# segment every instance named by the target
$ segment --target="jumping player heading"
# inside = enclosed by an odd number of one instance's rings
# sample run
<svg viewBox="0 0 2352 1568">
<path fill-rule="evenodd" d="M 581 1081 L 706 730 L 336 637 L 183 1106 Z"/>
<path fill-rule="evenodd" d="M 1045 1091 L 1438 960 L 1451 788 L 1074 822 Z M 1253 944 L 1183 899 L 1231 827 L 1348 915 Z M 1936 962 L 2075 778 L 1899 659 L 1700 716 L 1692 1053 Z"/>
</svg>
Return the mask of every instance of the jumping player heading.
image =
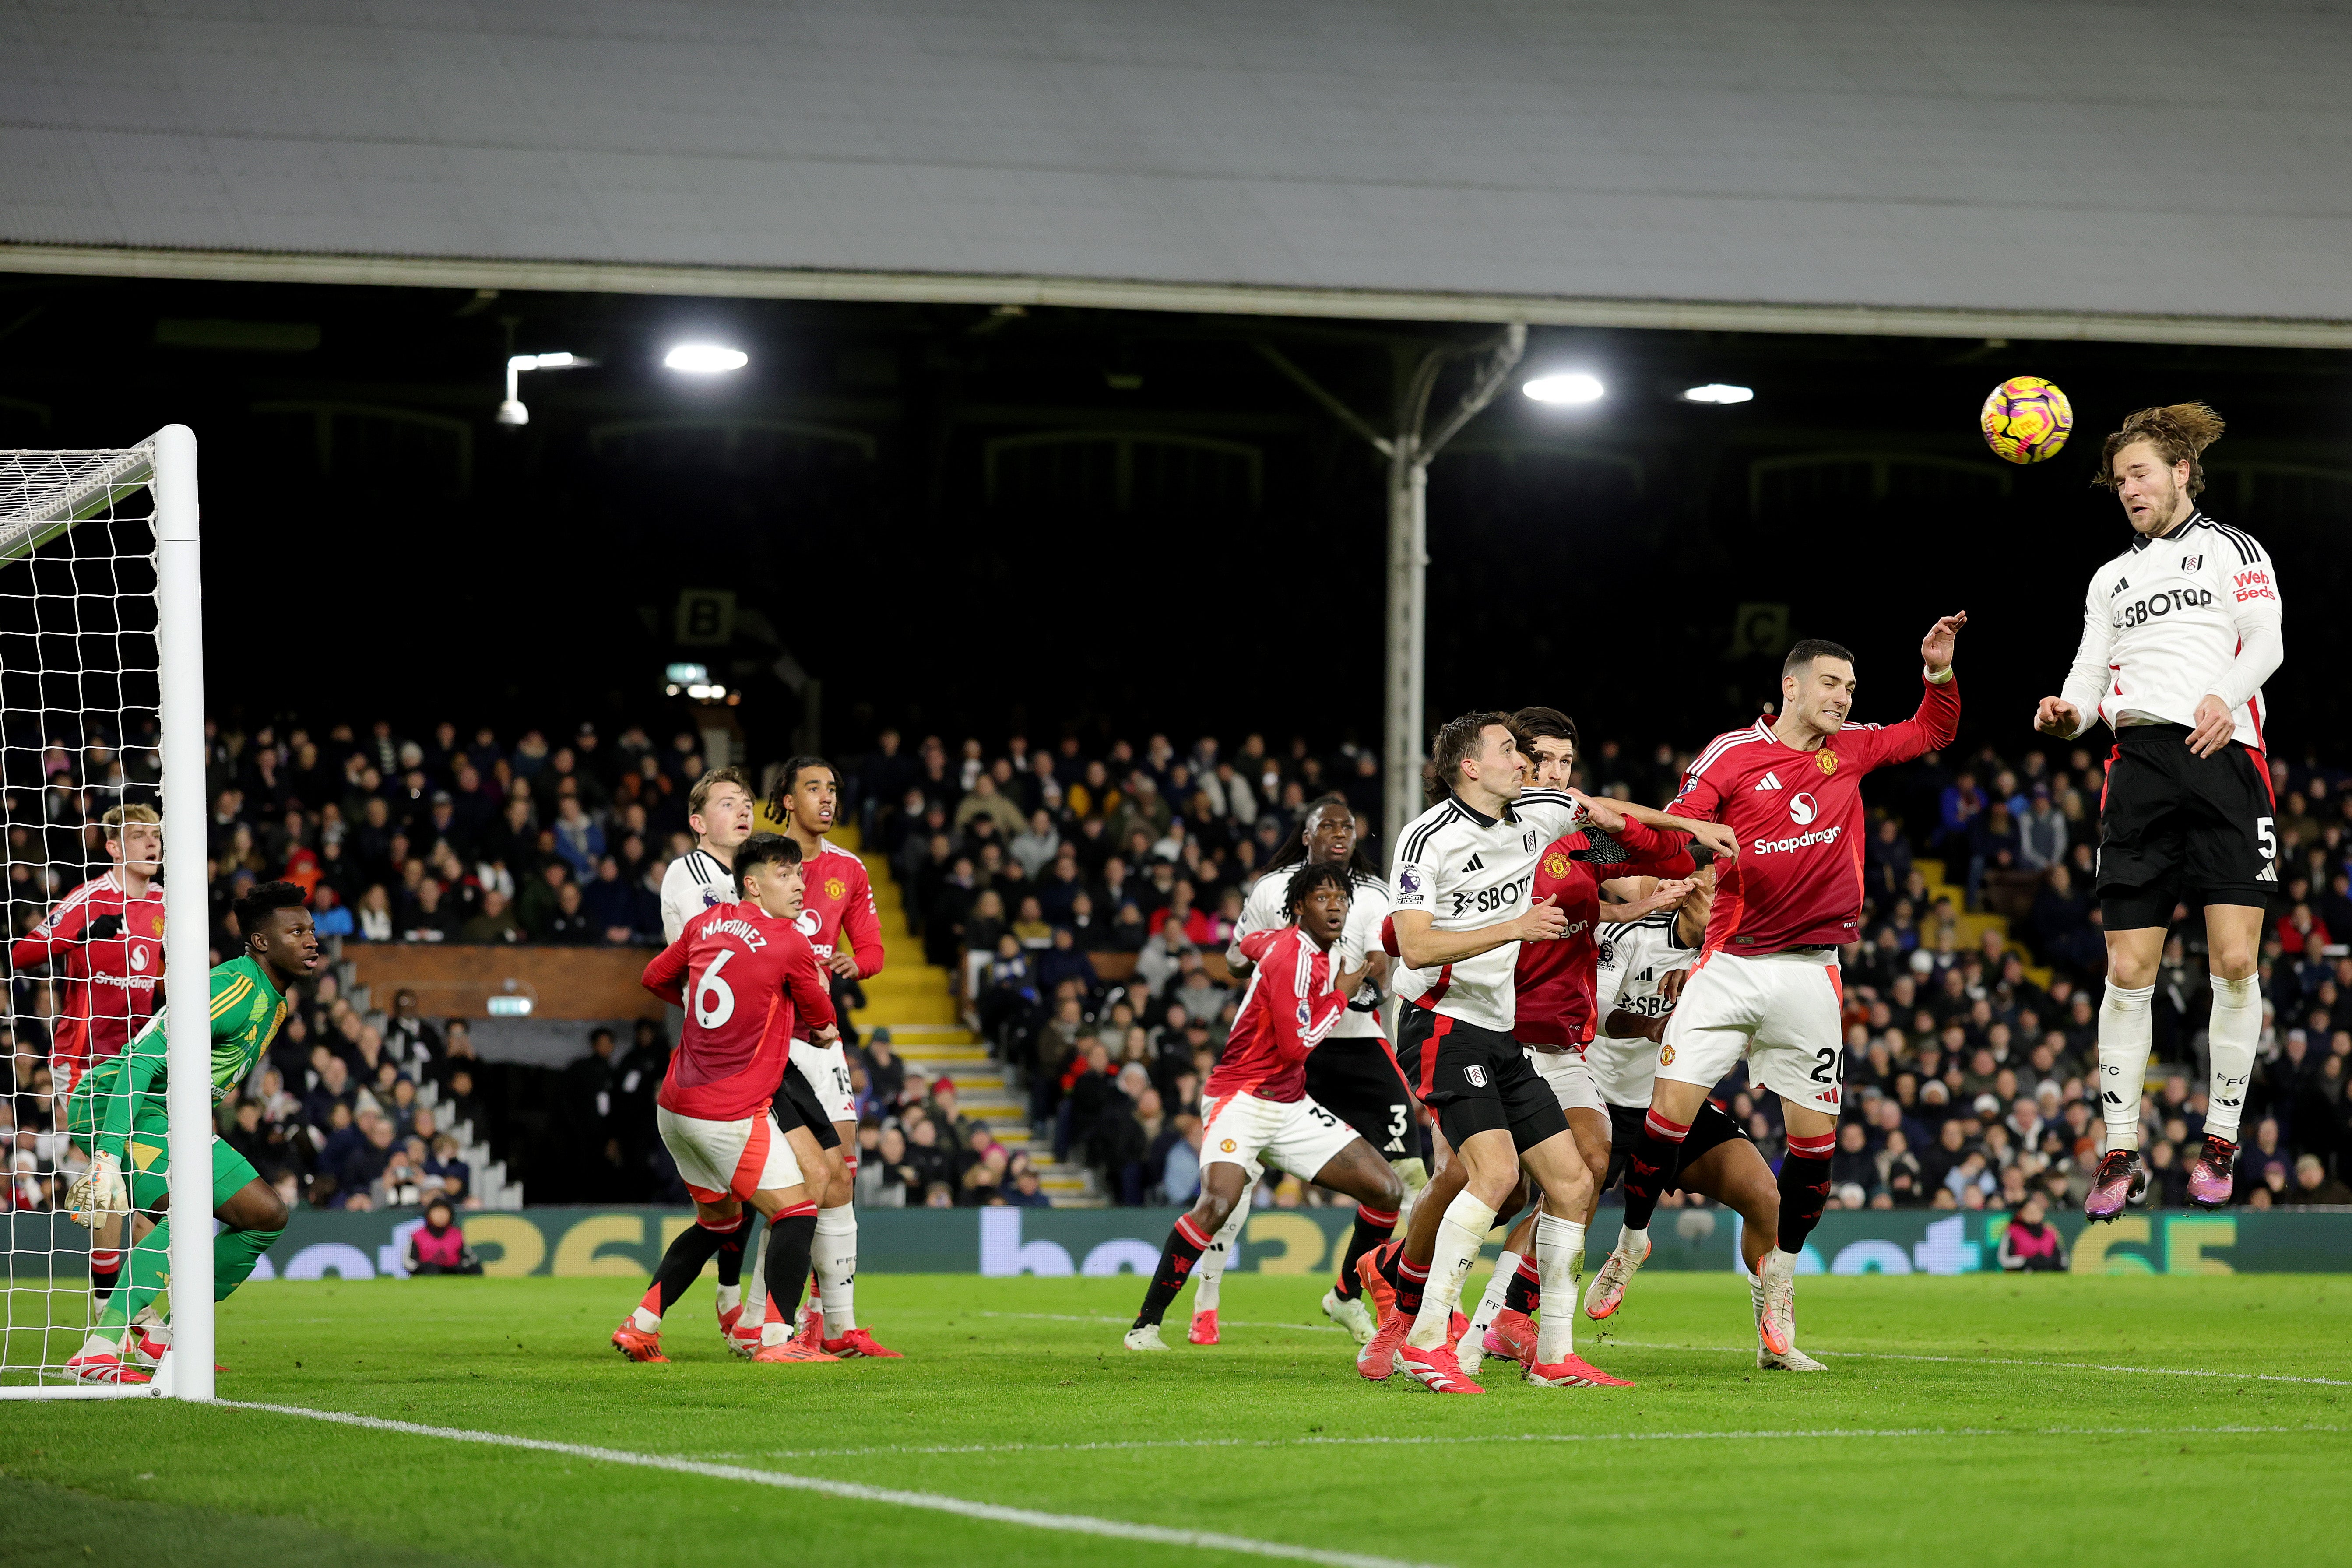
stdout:
<svg viewBox="0 0 2352 1568">
<path fill-rule="evenodd" d="M 1965 613 L 1941 617 L 1920 645 L 1926 692 L 1913 719 L 1887 727 L 1846 723 L 1856 684 L 1852 654 L 1836 644 L 1809 638 L 1791 648 L 1783 666 L 1781 715 L 1717 737 L 1694 761 L 1670 814 L 1727 823 L 1738 833 L 1738 856 L 1723 874 L 1699 960 L 1665 1030 L 1650 1107 L 1641 1136 L 1628 1147 L 1623 1230 L 1587 1302 L 1604 1316 L 1651 1248 L 1646 1227 L 1708 1092 L 1745 1054 L 1754 1079 L 1780 1096 L 1790 1145 L 1779 1176 L 1778 1245 L 1763 1261 L 1765 1308 L 1758 1327 L 1765 1350 L 1784 1356 L 1793 1348 L 1793 1277 L 1798 1256 L 1825 1205 L 1841 1094 L 1843 1044 L 1838 947 L 1856 938 L 1862 902 L 1863 775 L 1950 744 L 1961 707 L 1951 659 Z M 1547 1300 L 1568 1301 L 1544 1280 Z"/>
<path fill-rule="evenodd" d="M 2232 1192 L 2240 1121 L 2264 1009 L 2255 972 L 2263 915 L 2276 884 L 2274 809 L 2263 736 L 2264 681 L 2283 664 L 2281 592 L 2273 563 L 2252 537 L 2206 517 L 2193 500 L 2205 486 L 2199 454 L 2222 433 L 2221 419 L 2200 403 L 2141 409 L 2105 440 L 2098 482 L 2116 491 L 2137 538 L 2091 577 L 2082 641 L 2061 696 L 2042 698 L 2034 721 L 2041 732 L 2072 739 L 2104 719 L 2116 735 L 2102 795 L 2097 879 L 2108 964 L 2098 1031 L 2105 1152 L 2084 1205 L 2089 1219 L 2112 1220 L 2148 1181 L 2137 1151 L 2155 981 L 2173 908 L 2192 898 L 2204 909 L 2213 995 L 2210 1029 L 2210 1094 L 2202 1150 L 2189 1170 L 2189 1196 L 2202 1207 L 2227 1204 Z"/>
</svg>

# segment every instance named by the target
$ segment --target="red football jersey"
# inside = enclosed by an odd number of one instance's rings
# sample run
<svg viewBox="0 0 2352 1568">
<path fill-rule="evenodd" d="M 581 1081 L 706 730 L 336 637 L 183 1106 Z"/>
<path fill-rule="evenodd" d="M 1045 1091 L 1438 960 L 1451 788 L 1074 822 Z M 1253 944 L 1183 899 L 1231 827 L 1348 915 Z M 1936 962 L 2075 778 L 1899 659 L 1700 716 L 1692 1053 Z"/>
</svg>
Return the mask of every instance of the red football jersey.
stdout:
<svg viewBox="0 0 2352 1568">
<path fill-rule="evenodd" d="M 1568 922 L 1561 938 L 1520 944 L 1516 971 L 1517 1017 L 1512 1036 L 1526 1045 L 1580 1047 L 1593 1037 L 1598 958 L 1599 883 L 1633 876 L 1686 877 L 1696 869 L 1686 837 L 1658 832 L 1629 818 L 1622 830 L 1612 834 L 1579 832 L 1556 839 L 1538 860 L 1530 899 L 1555 898 Z"/>
<path fill-rule="evenodd" d="M 1961 704 L 1955 679 L 1927 684 L 1915 717 L 1892 726 L 1846 724 L 1817 751 L 1798 751 L 1779 742 L 1767 720 L 1716 738 L 1696 759 L 1669 813 L 1726 823 L 1738 835 L 1738 854 L 1721 876 L 1701 959 L 1719 950 L 1759 954 L 1801 947 L 1830 947 L 1855 941 L 1864 892 L 1862 777 L 1879 765 L 1907 761 L 1952 743 Z"/>
<path fill-rule="evenodd" d="M 34 931 L 10 945 L 10 964 L 16 969 L 54 963 L 65 982 L 63 1005 L 54 1025 L 51 1067 L 61 1089 L 70 1087 L 88 1068 L 116 1056 L 155 1011 L 163 969 L 164 906 L 161 885 L 152 882 L 146 894 L 133 900 L 121 885 L 119 872 L 111 872 L 76 888 Z M 89 925 L 110 915 L 122 918 L 118 934 L 100 942 L 85 940 Z"/>
<path fill-rule="evenodd" d="M 828 989 L 811 945 L 792 922 L 772 917 L 751 900 L 719 905 L 690 921 L 677 941 L 649 963 L 642 980 L 646 989 L 686 1010 L 686 1022 L 657 1097 L 658 1104 L 681 1116 L 731 1121 L 765 1113 L 782 1077 L 796 1025 L 817 1031 L 835 1022 Z"/>
<path fill-rule="evenodd" d="M 1212 1099 L 1243 1091 L 1273 1101 L 1293 1102 L 1304 1097 L 1305 1058 L 1346 1011 L 1347 999 L 1333 990 L 1332 957 L 1295 925 L 1254 931 L 1241 938 L 1239 946 L 1255 966 L 1223 1051 L 1202 1092 Z"/>
<path fill-rule="evenodd" d="M 845 940 L 856 963 L 858 979 L 869 978 L 882 971 L 885 957 L 869 877 L 859 857 L 827 843 L 818 856 L 803 860 L 805 888 L 803 912 L 796 925 L 814 951 L 821 965 L 827 964 Z"/>
</svg>

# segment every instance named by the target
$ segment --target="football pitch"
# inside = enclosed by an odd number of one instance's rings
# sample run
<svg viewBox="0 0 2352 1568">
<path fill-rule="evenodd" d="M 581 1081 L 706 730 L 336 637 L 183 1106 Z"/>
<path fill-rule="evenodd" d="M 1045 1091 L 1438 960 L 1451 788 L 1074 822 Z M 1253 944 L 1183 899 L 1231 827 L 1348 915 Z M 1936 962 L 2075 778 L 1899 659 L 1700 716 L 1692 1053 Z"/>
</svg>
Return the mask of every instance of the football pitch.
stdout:
<svg viewBox="0 0 2352 1568">
<path fill-rule="evenodd" d="M 193 1563 L 917 1564 L 1726 1563 L 2202 1561 L 2251 1545 L 2273 1563 L 2352 1561 L 2352 1276 L 1816 1278 L 1800 1282 L 1800 1343 L 1831 1365 L 1826 1375 L 1757 1372 L 1745 1286 L 1730 1274 L 1644 1276 L 1606 1335 L 1583 1323 L 1579 1347 L 1636 1388 L 1536 1390 L 1497 1374 L 1476 1399 L 1357 1379 L 1350 1342 L 1319 1316 L 1320 1279 L 1229 1275 L 1223 1345 L 1136 1355 L 1119 1346 L 1139 1280 L 870 1276 L 858 1282 L 860 1313 L 907 1360 L 754 1367 L 727 1358 L 712 1328 L 707 1279 L 672 1314 L 666 1366 L 625 1364 L 605 1340 L 641 1287 L 626 1279 L 259 1283 L 221 1307 L 222 1408 L 156 1401 L 8 1405 L 0 1430 L 5 1561 L 169 1567 Z"/>
</svg>

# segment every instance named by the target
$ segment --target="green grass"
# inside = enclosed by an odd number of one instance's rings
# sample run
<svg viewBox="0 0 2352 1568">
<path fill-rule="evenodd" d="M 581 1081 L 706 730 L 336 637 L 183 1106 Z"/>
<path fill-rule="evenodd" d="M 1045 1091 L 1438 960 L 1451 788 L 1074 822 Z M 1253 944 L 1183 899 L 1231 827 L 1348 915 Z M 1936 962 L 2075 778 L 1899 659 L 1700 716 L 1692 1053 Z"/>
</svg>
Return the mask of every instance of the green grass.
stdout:
<svg viewBox="0 0 2352 1568">
<path fill-rule="evenodd" d="M 2352 1460 L 2352 1385 L 2011 1363 L 2084 1363 L 2352 1381 L 2352 1278 L 2304 1276 L 1807 1279 L 1799 1290 L 1802 1343 L 1832 1364 L 1828 1375 L 1759 1374 L 1752 1365 L 1746 1288 L 1732 1275 L 1644 1276 L 1611 1336 L 1580 1335 L 1593 1361 L 1639 1382 L 1632 1390 L 1535 1390 L 1499 1376 L 1475 1400 L 1360 1381 L 1344 1335 L 1314 1330 L 1321 1280 L 1239 1275 L 1226 1281 L 1226 1343 L 1147 1358 L 1118 1346 L 1139 1282 L 870 1276 L 859 1282 L 861 1313 L 907 1361 L 756 1368 L 726 1359 L 710 1327 L 706 1284 L 673 1314 L 669 1366 L 626 1365 L 604 1339 L 639 1289 L 633 1280 L 436 1280 L 253 1285 L 221 1309 L 221 1396 L 625 1449 L 1432 1563 L 1828 1563 L 2202 1561 L 2242 1540 L 2276 1563 L 2343 1562 Z M 9 1405 L 0 1426 L 1 1558 L 36 1562 L 404 1563 L 891 1564 L 1265 1563 L 1265 1558 L 1069 1534 L 595 1460 L 340 1426 L 271 1413 L 146 1402 Z"/>
</svg>

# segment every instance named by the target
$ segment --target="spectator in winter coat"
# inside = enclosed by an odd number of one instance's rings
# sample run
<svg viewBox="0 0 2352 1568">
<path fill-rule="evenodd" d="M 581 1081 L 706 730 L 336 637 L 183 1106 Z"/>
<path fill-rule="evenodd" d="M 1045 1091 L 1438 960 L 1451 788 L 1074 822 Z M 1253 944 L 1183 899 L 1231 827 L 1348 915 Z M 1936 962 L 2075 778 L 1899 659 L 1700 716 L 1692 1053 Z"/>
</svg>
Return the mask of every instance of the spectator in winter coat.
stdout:
<svg viewBox="0 0 2352 1568">
<path fill-rule="evenodd" d="M 2047 1201 L 2041 1193 L 2033 1193 L 2026 1198 L 2004 1230 L 1999 1247 L 1999 1264 L 2006 1271 L 2064 1271 L 2069 1265 L 2065 1246 L 2056 1228 L 2047 1223 Z"/>
</svg>

